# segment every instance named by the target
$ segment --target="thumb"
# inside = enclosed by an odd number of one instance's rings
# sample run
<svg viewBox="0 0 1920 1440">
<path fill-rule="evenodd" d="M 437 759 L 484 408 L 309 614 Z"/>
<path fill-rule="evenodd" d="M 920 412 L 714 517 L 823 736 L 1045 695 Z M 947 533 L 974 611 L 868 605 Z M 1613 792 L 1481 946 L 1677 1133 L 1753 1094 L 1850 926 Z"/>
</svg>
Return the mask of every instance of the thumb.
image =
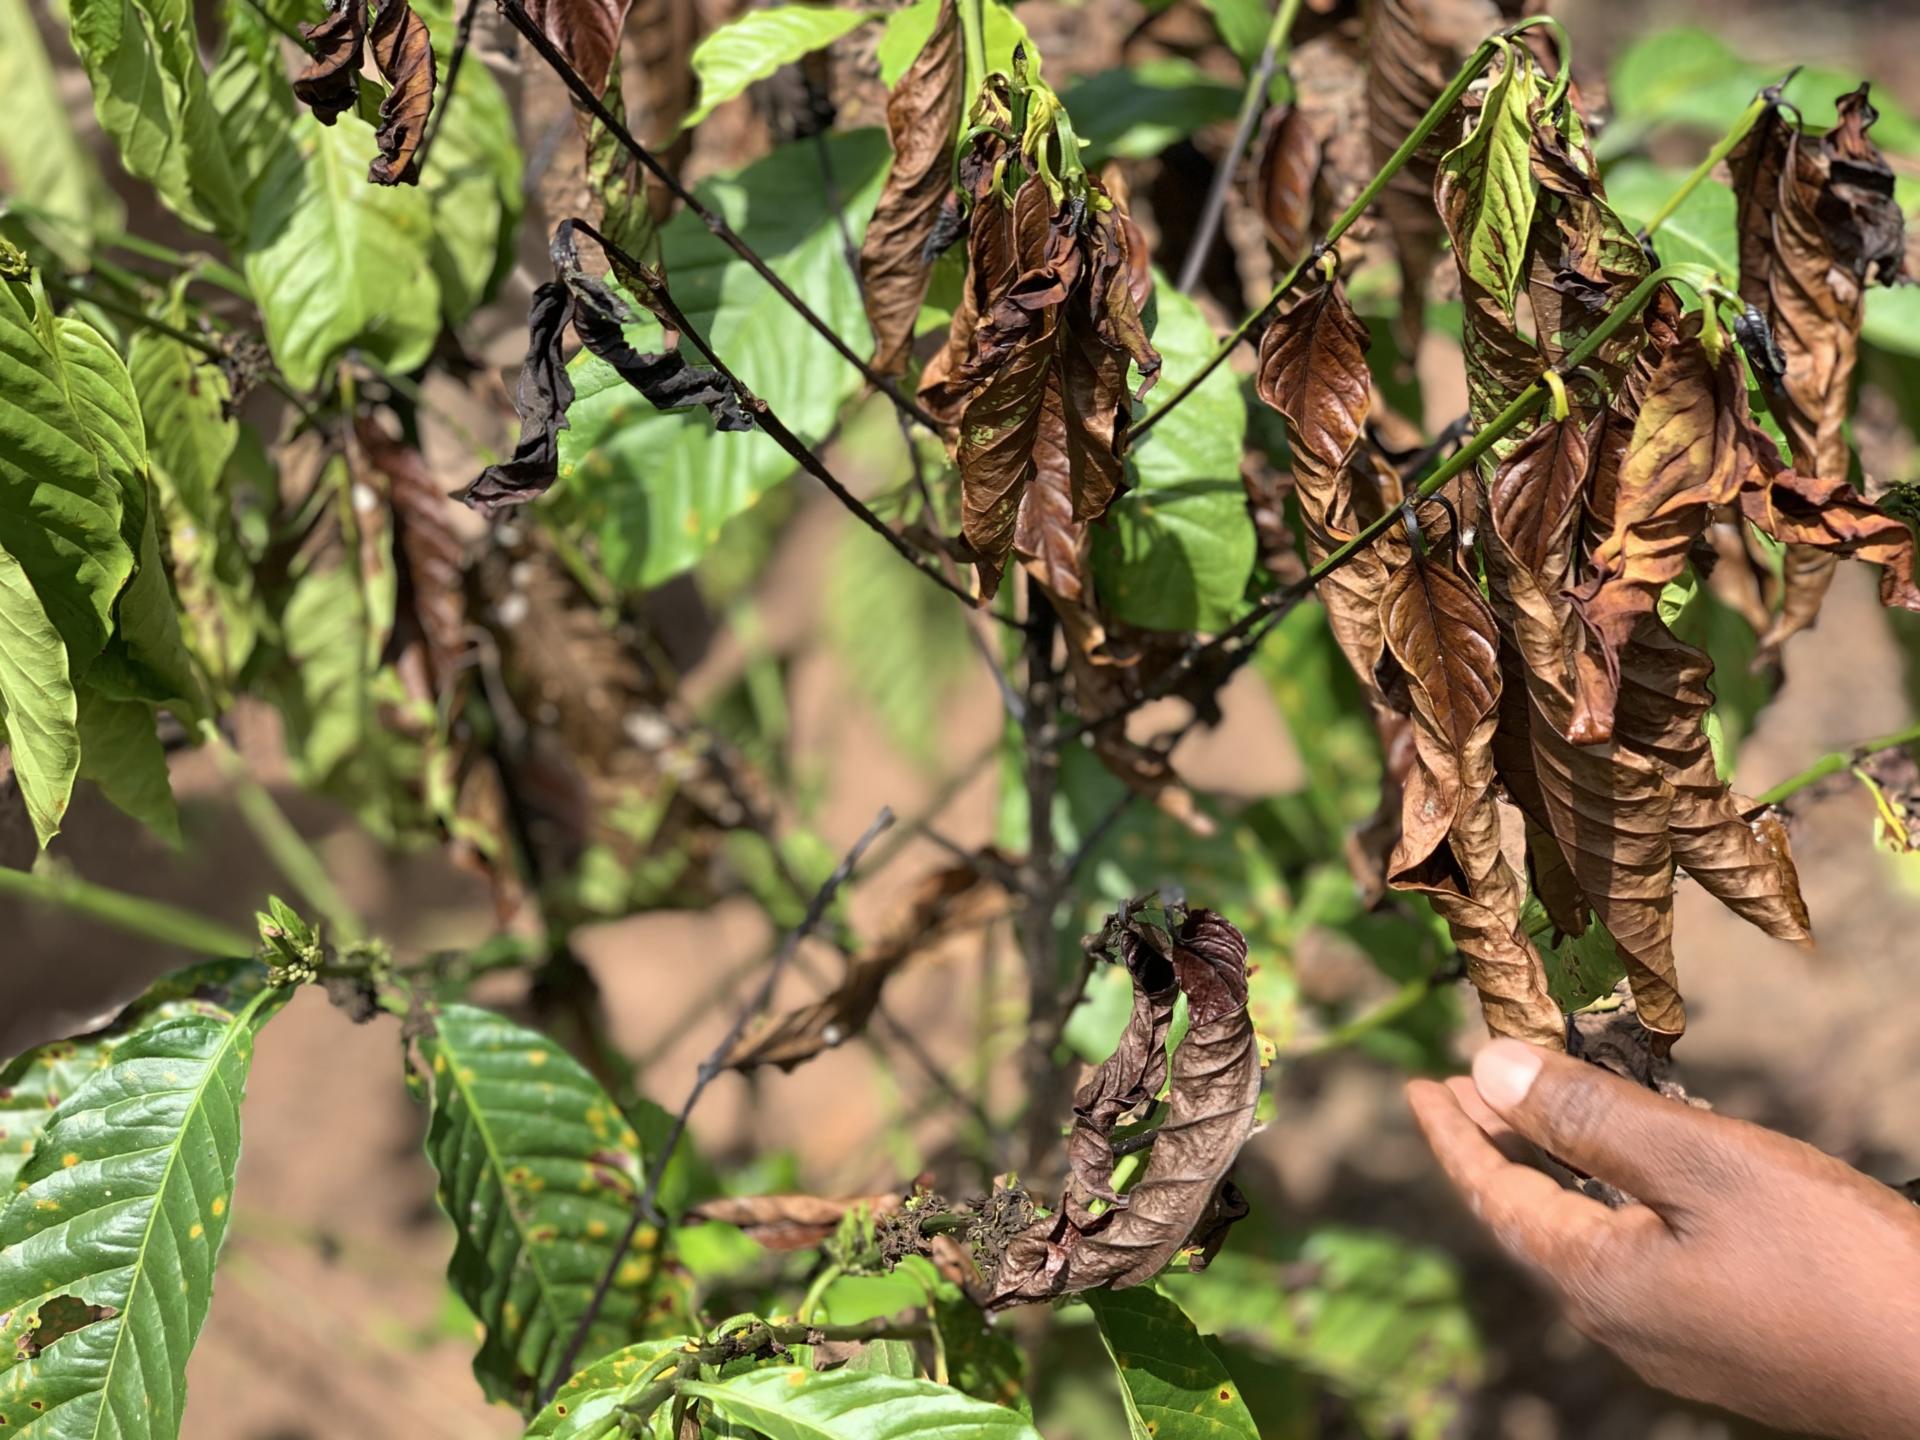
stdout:
<svg viewBox="0 0 1920 1440">
<path fill-rule="evenodd" d="M 1596 1065 L 1501 1038 L 1481 1049 L 1472 1066 L 1474 1086 L 1487 1105 L 1512 1127 L 1563 1164 L 1617 1186 L 1658 1211 L 1685 1208 L 1725 1191 L 1729 1168 L 1722 1118 L 1662 1097 Z"/>
</svg>

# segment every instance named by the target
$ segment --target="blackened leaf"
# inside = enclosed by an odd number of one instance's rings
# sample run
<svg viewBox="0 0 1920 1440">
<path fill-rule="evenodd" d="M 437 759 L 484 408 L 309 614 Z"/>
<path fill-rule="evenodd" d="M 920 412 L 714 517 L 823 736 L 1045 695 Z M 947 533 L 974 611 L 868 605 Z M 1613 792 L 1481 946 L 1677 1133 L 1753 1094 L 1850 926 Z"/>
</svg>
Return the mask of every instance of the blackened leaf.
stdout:
<svg viewBox="0 0 1920 1440">
<path fill-rule="evenodd" d="M 1121 1116 L 1156 1097 L 1167 1076 L 1166 1046 L 1178 990 L 1174 972 L 1165 955 L 1130 930 L 1120 936 L 1121 958 L 1133 982 L 1133 1001 L 1129 1020 L 1113 1051 L 1074 1094 L 1074 1124 L 1066 1148 L 1076 1182 L 1085 1192 L 1112 1202 L 1118 1199 L 1110 1184 L 1115 1161 L 1111 1135 Z"/>
<path fill-rule="evenodd" d="M 914 328 L 936 256 L 928 244 L 950 193 L 952 148 L 961 106 L 962 73 L 958 19 L 953 0 L 943 0 L 931 38 L 888 97 L 887 124 L 895 159 L 862 243 L 860 269 L 865 306 L 875 335 L 874 365 L 882 374 L 897 375 L 905 370 Z"/>
<path fill-rule="evenodd" d="M 391 88 L 380 109 L 381 122 L 375 137 L 381 152 L 370 165 L 369 180 L 382 185 L 418 184 L 420 174 L 413 158 L 423 137 L 432 103 L 436 67 L 427 26 L 414 12 L 407 0 L 380 0 L 368 39 L 377 67 Z"/>
<path fill-rule="evenodd" d="M 1394 571 L 1380 600 L 1381 624 L 1388 650 L 1406 677 L 1414 722 L 1416 762 L 1405 782 L 1401 836 L 1386 869 L 1391 886 L 1424 892 L 1448 924 L 1483 1004 L 1490 1031 L 1556 1049 L 1565 1043 L 1560 1011 L 1549 995 L 1544 968 L 1521 927 L 1524 887 L 1502 852 L 1499 813 L 1493 790 L 1493 742 L 1501 683 L 1496 622 L 1474 583 L 1434 557 L 1412 555 Z"/>
<path fill-rule="evenodd" d="M 342 7 L 317 24 L 301 23 L 300 30 L 312 49 L 312 58 L 293 82 L 293 91 L 322 124 L 332 125 L 341 113 L 353 108 L 358 99 L 358 78 L 362 65 L 367 32 L 367 0 L 347 0 Z"/>
<path fill-rule="evenodd" d="M 554 280 L 538 286 L 532 296 L 527 354 L 518 380 L 517 403 L 522 430 L 511 459 L 489 466 L 459 496 L 465 503 L 489 516 L 508 506 L 526 503 L 545 493 L 557 479 L 558 432 L 568 426 L 566 412 L 575 395 L 564 357 L 564 331 L 573 306 L 566 285 Z"/>
</svg>

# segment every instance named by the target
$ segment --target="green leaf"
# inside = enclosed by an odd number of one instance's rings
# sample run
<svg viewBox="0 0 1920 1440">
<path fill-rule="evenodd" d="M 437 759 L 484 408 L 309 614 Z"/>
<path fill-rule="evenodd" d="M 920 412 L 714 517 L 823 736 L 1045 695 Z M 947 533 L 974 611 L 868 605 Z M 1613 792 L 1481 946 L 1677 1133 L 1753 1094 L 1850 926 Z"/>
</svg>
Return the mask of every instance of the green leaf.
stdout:
<svg viewBox="0 0 1920 1440">
<path fill-rule="evenodd" d="M 239 440 L 239 425 L 225 414 L 231 391 L 222 370 L 180 342 L 147 329 L 135 334 L 128 366 L 150 443 L 150 471 L 165 538 L 165 551 L 193 654 L 222 687 L 229 686 L 251 653 L 257 630 L 249 562 L 240 545 L 224 475 Z M 178 295 L 162 316 L 177 325 L 185 319 Z"/>
<path fill-rule="evenodd" d="M 104 1026 L 85 1035 L 49 1042 L 0 1065 L 0 1194 L 11 1196 L 15 1179 L 59 1106 L 96 1072 L 106 1068 L 114 1051 L 135 1033 L 161 1021 L 189 1014 L 219 1015 L 230 1012 L 259 988 L 265 973 L 253 960 L 210 961 L 163 977 Z"/>
<path fill-rule="evenodd" d="M 906 1440 L 910 1437 L 937 1436 L 941 1440 L 1041 1440 L 1031 1423 L 1017 1412 L 982 1402 L 930 1381 L 905 1379 L 880 1373 L 843 1370 L 824 1372 L 774 1366 L 754 1369 L 719 1383 L 683 1382 L 680 1393 L 707 1401 L 722 1417 L 745 1425 L 769 1440 Z"/>
<path fill-rule="evenodd" d="M 113 805 L 147 826 L 170 845 L 180 844 L 179 816 L 171 789 L 165 753 L 156 733 L 154 707 L 140 701 L 111 697 L 83 682 L 78 693 L 78 725 L 81 744 L 80 778 L 94 782 Z"/>
<path fill-rule="evenodd" d="M 1703 180 L 1651 238 L 1663 261 L 1702 264 L 1732 282 L 1738 277 L 1737 204 L 1732 190 L 1723 182 L 1710 178 Z M 1608 199 L 1628 226 L 1638 232 L 1685 180 L 1685 172 L 1662 168 L 1641 160 L 1623 160 L 1607 167 L 1605 177 Z"/>
<path fill-rule="evenodd" d="M 1210 13 L 1222 39 L 1240 62 L 1243 69 L 1250 73 L 1259 62 L 1264 50 L 1266 37 L 1271 25 L 1272 13 L 1260 0 L 1202 0 L 1205 7 Z"/>
<path fill-rule="evenodd" d="M 186 222 L 234 240 L 246 230 L 246 205 L 232 169 L 201 61 L 191 0 L 70 0 L 69 17 L 74 47 L 87 70 L 101 127 L 115 142 L 127 171 L 152 183 L 162 200 Z"/>
<path fill-rule="evenodd" d="M 1530 110 L 1535 101 L 1534 75 L 1524 47 L 1516 46 L 1486 97 L 1475 130 L 1442 158 L 1438 186 L 1454 186 L 1461 197 L 1462 213 L 1456 233 L 1464 237 L 1464 253 L 1457 258 L 1461 269 L 1511 313 L 1525 267 L 1525 253 L 1536 200 L 1536 189 L 1530 166 L 1532 129 Z"/>
<path fill-rule="evenodd" d="M 1862 338 L 1878 348 L 1902 355 L 1920 356 L 1920 286 L 1909 285 L 1891 288 L 1875 287 L 1867 292 Z"/>
<path fill-rule="evenodd" d="M 955 1283 L 939 1273 L 930 1260 L 921 1256 L 902 1257 L 896 1272 L 918 1279 L 925 1292 L 937 1355 L 951 1386 L 974 1398 L 1010 1407 L 1031 1418 L 1031 1405 L 1025 1392 L 1026 1357 L 1006 1329 L 992 1326 L 978 1305 Z"/>
<path fill-rule="evenodd" d="M 1138 1287 L 1123 1291 L 1092 1290 L 1084 1294 L 1120 1378 L 1133 1440 L 1259 1440 L 1259 1432 L 1224 1362 L 1174 1301 L 1149 1288 Z"/>
<path fill-rule="evenodd" d="M 902 564 L 873 533 L 849 518 L 842 526 L 827 577 L 825 621 L 828 635 L 852 683 L 872 705 L 892 742 L 905 754 L 927 766 L 938 760 L 943 747 L 941 720 L 958 681 L 973 674 L 974 657 L 964 615 L 951 596 L 926 583 L 925 577 Z"/>
<path fill-rule="evenodd" d="M 252 203 L 269 164 L 284 145 L 301 109 L 291 91 L 281 34 L 246 0 L 227 0 L 222 9 L 225 25 L 224 43 L 207 85 L 233 171 L 246 199 Z"/>
<path fill-rule="evenodd" d="M 254 207 L 244 271 L 259 306 L 274 361 L 290 385 L 302 392 L 317 387 L 327 364 L 351 345 L 390 369 L 407 372 L 425 361 L 440 328 L 440 294 L 432 259 L 433 226 L 429 199 L 419 187 L 370 185 L 365 177 L 370 156 L 377 152 L 370 126 L 351 113 L 329 128 L 302 114 L 269 165 Z"/>
<path fill-rule="evenodd" d="M 1105 70 L 1073 82 L 1060 97 L 1074 120 L 1075 133 L 1089 144 L 1083 157 L 1090 167 L 1111 158 L 1150 158 L 1209 124 L 1234 117 L 1241 99 L 1236 88 L 1217 80 L 1184 57 L 1166 56 L 1149 58 L 1136 65 Z"/>
<path fill-rule="evenodd" d="M 887 15 L 883 32 L 874 49 L 884 85 L 894 87 L 931 36 L 941 0 L 915 0 L 910 4 Z M 1037 67 L 1039 61 L 1025 27 L 1011 7 L 1000 0 L 983 0 L 983 43 L 986 71 L 1010 72 L 1014 47 L 1025 44 L 1030 63 Z"/>
<path fill-rule="evenodd" d="M 78 703 L 69 675 L 67 650 L 17 559 L 0 548 L 0 716 L 11 751 L 14 774 L 39 841 L 43 847 L 58 833 L 79 767 Z"/>
<path fill-rule="evenodd" d="M 655 411 L 603 362 L 584 352 L 571 363 L 577 393 L 560 440 L 561 499 L 600 540 L 600 558 L 610 578 L 622 586 L 652 587 L 694 565 L 726 524 L 794 471 L 793 461 L 764 432 L 717 433 L 705 410 L 670 413 Z M 823 439 L 861 382 L 859 373 L 691 214 L 683 211 L 661 229 L 661 246 L 675 299 L 690 320 L 795 433 L 812 443 Z M 865 315 L 810 141 L 784 147 L 740 172 L 708 181 L 699 192 L 822 318 L 843 337 L 864 334 Z M 845 199 L 846 220 L 857 240 L 877 198 L 889 151 L 880 131 L 862 130 L 830 138 L 831 164 Z M 626 328 L 627 338 L 642 351 L 661 348 L 660 329 L 650 321 Z"/>
<path fill-rule="evenodd" d="M 159 503 L 144 479 L 140 487 L 140 546 L 136 571 L 116 603 L 117 632 L 86 674 L 87 683 L 115 697 L 169 706 L 190 726 L 209 712 L 207 698 L 181 634 L 177 605 L 161 558 L 156 513 Z"/>
<path fill-rule="evenodd" d="M 1572 1013 L 1610 994 L 1626 973 L 1612 937 L 1597 918 L 1592 919 L 1584 936 L 1561 937 L 1557 944 L 1551 919 L 1538 899 L 1530 895 L 1522 912 L 1522 924 L 1539 951 L 1546 968 L 1550 993 L 1563 1012 Z"/>
<path fill-rule="evenodd" d="M 52 65 L 26 0 L 0 0 L 0 167 L 7 173 L 10 191 L 71 225 L 51 236 L 60 258 L 77 268 L 84 262 L 92 235 L 98 230 L 118 228 L 124 216 L 120 205 L 107 186 L 93 158 L 69 122 Z"/>
<path fill-rule="evenodd" d="M 910 1274 L 895 1271 L 880 1275 L 842 1275 L 829 1284 L 820 1296 L 820 1307 L 826 1323 L 837 1325 L 857 1325 L 890 1317 L 926 1303 L 926 1291 L 919 1279 Z"/>
<path fill-rule="evenodd" d="M 1715 135 L 1726 132 L 1762 87 L 1779 82 L 1795 64 L 1797 56 L 1782 55 L 1763 63 L 1749 63 L 1736 54 L 1718 34 L 1696 27 L 1678 27 L 1648 32 L 1623 51 L 1612 66 L 1608 84 L 1616 118 L 1599 136 L 1596 147 L 1603 160 L 1638 146 L 1651 130 L 1663 125 L 1679 125 Z M 1835 98 L 1856 88 L 1861 80 L 1857 73 L 1818 66 L 1800 67 L 1783 92 L 1814 129 L 1825 129 L 1836 122 Z M 1874 103 L 1881 113 L 1874 135 L 1881 147 L 1907 154 L 1920 153 L 1920 127 L 1889 86 L 1875 86 Z"/>
<path fill-rule="evenodd" d="M 439 1200 L 456 1227 L 457 1243 L 449 1268 L 449 1282 L 485 1327 L 485 1338 L 474 1362 L 475 1374 L 488 1398 L 522 1403 L 558 1377 L 554 1374 L 627 1225 L 642 1177 L 637 1139 L 612 1100 L 578 1063 L 550 1039 L 484 1010 L 458 1004 L 442 1009 L 420 1047 L 433 1089 L 427 1151 L 439 1178 Z M 622 1264 L 575 1363 L 589 1363 L 638 1337 L 656 1276 L 647 1253 L 638 1250 Z"/>
<path fill-rule="evenodd" d="M 649 1375 L 666 1356 L 684 1347 L 688 1337 L 642 1341 L 611 1353 L 579 1371 L 557 1391 L 552 1402 L 542 1410 L 525 1433 L 523 1440 L 608 1440 L 619 1418 L 615 1411 L 643 1389 Z M 653 1414 L 644 1433 L 648 1440 L 673 1440 L 670 1406 L 663 1406 Z"/>
<path fill-rule="evenodd" d="M 0 546 L 15 558 L 68 647 L 74 670 L 83 667 L 99 652 L 112 628 L 113 603 L 133 571 L 146 459 L 143 427 L 126 368 L 101 333 L 77 318 L 56 318 L 42 290 L 0 281 Z"/>
<path fill-rule="evenodd" d="M 457 78 L 457 94 L 436 95 L 435 107 L 444 107 L 444 121 L 429 153 L 419 186 L 429 201 L 432 224 L 431 261 L 448 324 L 459 325 L 487 300 L 512 265 L 512 246 L 522 210 L 522 161 L 511 111 L 497 81 L 484 65 L 463 64 Z M 432 31 L 443 77 L 454 28 L 443 24 Z"/>
<path fill-rule="evenodd" d="M 681 130 L 689 129 L 701 122 L 719 105 L 742 94 L 753 83 L 771 76 L 776 70 L 834 42 L 872 18 L 869 12 L 794 3 L 750 11 L 707 35 L 694 50 L 691 63 L 700 84 L 699 103 L 681 120 Z"/>
<path fill-rule="evenodd" d="M 1150 629 L 1211 631 L 1225 628 L 1239 612 L 1256 557 L 1256 542 L 1239 473 L 1247 423 L 1244 398 L 1229 367 L 1221 366 L 1128 453 L 1131 487 L 1116 500 L 1107 523 L 1094 529 L 1094 563 L 1099 596 L 1115 618 Z M 1213 350 L 1214 338 L 1197 305 L 1156 277 L 1152 335 L 1165 363 L 1157 394 L 1148 400 L 1165 403 Z"/>
<path fill-rule="evenodd" d="M 10 1436 L 46 1440 L 113 1435 L 124 1440 L 168 1440 L 178 1434 L 185 1402 L 187 1360 L 210 1304 L 214 1270 L 228 1222 L 240 1139 L 240 1108 L 257 1032 L 291 993 L 277 988 L 256 990 L 233 1012 L 209 1005 L 142 1029 L 113 1050 L 107 1062 L 61 1103 L 16 1182 L 17 1191 L 0 1217 L 0 1313 L 11 1317 L 0 1333 L 0 1353 L 13 1358 L 18 1342 L 81 1306 L 106 1307 L 30 1359 L 22 1356 L 0 1384 L 0 1412 Z"/>
</svg>

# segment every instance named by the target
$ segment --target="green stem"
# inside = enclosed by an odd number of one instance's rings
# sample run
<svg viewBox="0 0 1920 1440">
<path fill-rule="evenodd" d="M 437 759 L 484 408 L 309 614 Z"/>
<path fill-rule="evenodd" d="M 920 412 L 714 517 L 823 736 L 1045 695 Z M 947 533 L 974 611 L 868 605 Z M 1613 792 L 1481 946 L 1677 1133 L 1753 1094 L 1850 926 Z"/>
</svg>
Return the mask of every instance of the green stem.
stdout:
<svg viewBox="0 0 1920 1440">
<path fill-rule="evenodd" d="M 327 924 L 338 942 L 350 943 L 368 938 L 366 927 L 335 886 L 319 856 L 293 826 L 265 786 L 254 777 L 245 762 L 210 720 L 201 724 L 201 733 L 224 776 L 233 784 L 238 808 L 276 868 Z"/>
<path fill-rule="evenodd" d="M 1773 102 L 1765 91 L 1757 95 L 1730 129 L 1651 218 L 1639 234 L 1642 241 L 1649 240 L 1668 221 L 1699 185 L 1747 134 Z"/>
<path fill-rule="evenodd" d="M 208 281 L 243 299 L 252 299 L 244 277 L 224 263 L 208 255 L 190 256 L 159 243 L 129 233 L 107 229 L 95 229 L 16 197 L 7 197 L 6 209 L 41 223 L 55 226 L 93 241 L 100 247 L 123 250 L 179 269 L 195 271 Z"/>
<path fill-rule="evenodd" d="M 1410 1012 L 1437 989 L 1441 976 L 1425 976 L 1406 982 L 1399 990 L 1374 1007 L 1313 1041 L 1282 1056 L 1283 1060 L 1292 1061 L 1326 1054 L 1349 1046 L 1368 1035 L 1393 1024 Z"/>
<path fill-rule="evenodd" d="M 257 948 L 252 938 L 207 917 L 157 901 L 101 886 L 57 870 L 44 870 L 31 873 L 0 867 L 0 894 L 65 909 L 139 937 L 216 958 L 245 957 Z"/>
<path fill-rule="evenodd" d="M 1409 162 L 1499 50 L 1508 42 L 1501 36 L 1491 37 L 1480 44 L 1402 143 L 1318 243 L 1292 265 L 1261 306 L 1244 318 L 1217 346 L 1197 372 L 1186 380 L 1169 400 L 1145 417 L 1131 432 L 1135 442 L 1198 387 L 1269 312 L 1281 301 L 1324 251 L 1335 244 L 1378 197 L 1395 175 Z"/>
<path fill-rule="evenodd" d="M 1804 770 L 1755 797 L 1753 802 L 1754 810 L 1777 804 L 1823 779 L 1847 770 L 1862 760 L 1880 752 L 1920 743 L 1920 723 L 1899 731 L 1862 742 L 1850 748 L 1825 755 Z"/>
<path fill-rule="evenodd" d="M 971 109 L 987 76 L 984 30 L 984 0 L 957 0 L 963 46 L 964 82 L 961 127 L 966 127 Z"/>
</svg>

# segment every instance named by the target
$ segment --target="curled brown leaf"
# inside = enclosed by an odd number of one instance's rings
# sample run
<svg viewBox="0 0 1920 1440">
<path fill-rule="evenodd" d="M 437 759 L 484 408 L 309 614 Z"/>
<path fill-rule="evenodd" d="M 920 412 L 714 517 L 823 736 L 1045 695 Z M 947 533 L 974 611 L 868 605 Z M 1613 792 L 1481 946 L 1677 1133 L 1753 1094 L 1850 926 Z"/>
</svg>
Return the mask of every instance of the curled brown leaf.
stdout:
<svg viewBox="0 0 1920 1440">
<path fill-rule="evenodd" d="M 897 375 L 905 371 L 913 335 L 913 326 L 926 292 L 934 258 L 928 246 L 950 192 L 952 143 L 962 104 L 962 71 L 958 17 L 953 0 L 942 0 L 931 37 L 888 96 L 886 124 L 895 158 L 861 246 L 859 267 L 866 311 L 875 336 L 874 367 L 882 374 Z"/>
<path fill-rule="evenodd" d="M 382 103 L 376 138 L 380 153 L 370 165 L 369 180 L 382 185 L 419 184 L 419 170 L 414 158 L 423 137 L 431 108 L 437 70 L 428 29 L 406 0 L 379 0 L 368 39 L 377 67 L 391 88 Z"/>
<path fill-rule="evenodd" d="M 299 30 L 311 49 L 311 57 L 291 86 L 297 98 L 311 109 L 317 121 L 332 126 L 340 114 L 352 109 L 358 101 L 358 76 L 362 67 L 367 33 L 367 0 L 347 0 L 323 21 L 311 24 L 302 22 Z"/>
</svg>

